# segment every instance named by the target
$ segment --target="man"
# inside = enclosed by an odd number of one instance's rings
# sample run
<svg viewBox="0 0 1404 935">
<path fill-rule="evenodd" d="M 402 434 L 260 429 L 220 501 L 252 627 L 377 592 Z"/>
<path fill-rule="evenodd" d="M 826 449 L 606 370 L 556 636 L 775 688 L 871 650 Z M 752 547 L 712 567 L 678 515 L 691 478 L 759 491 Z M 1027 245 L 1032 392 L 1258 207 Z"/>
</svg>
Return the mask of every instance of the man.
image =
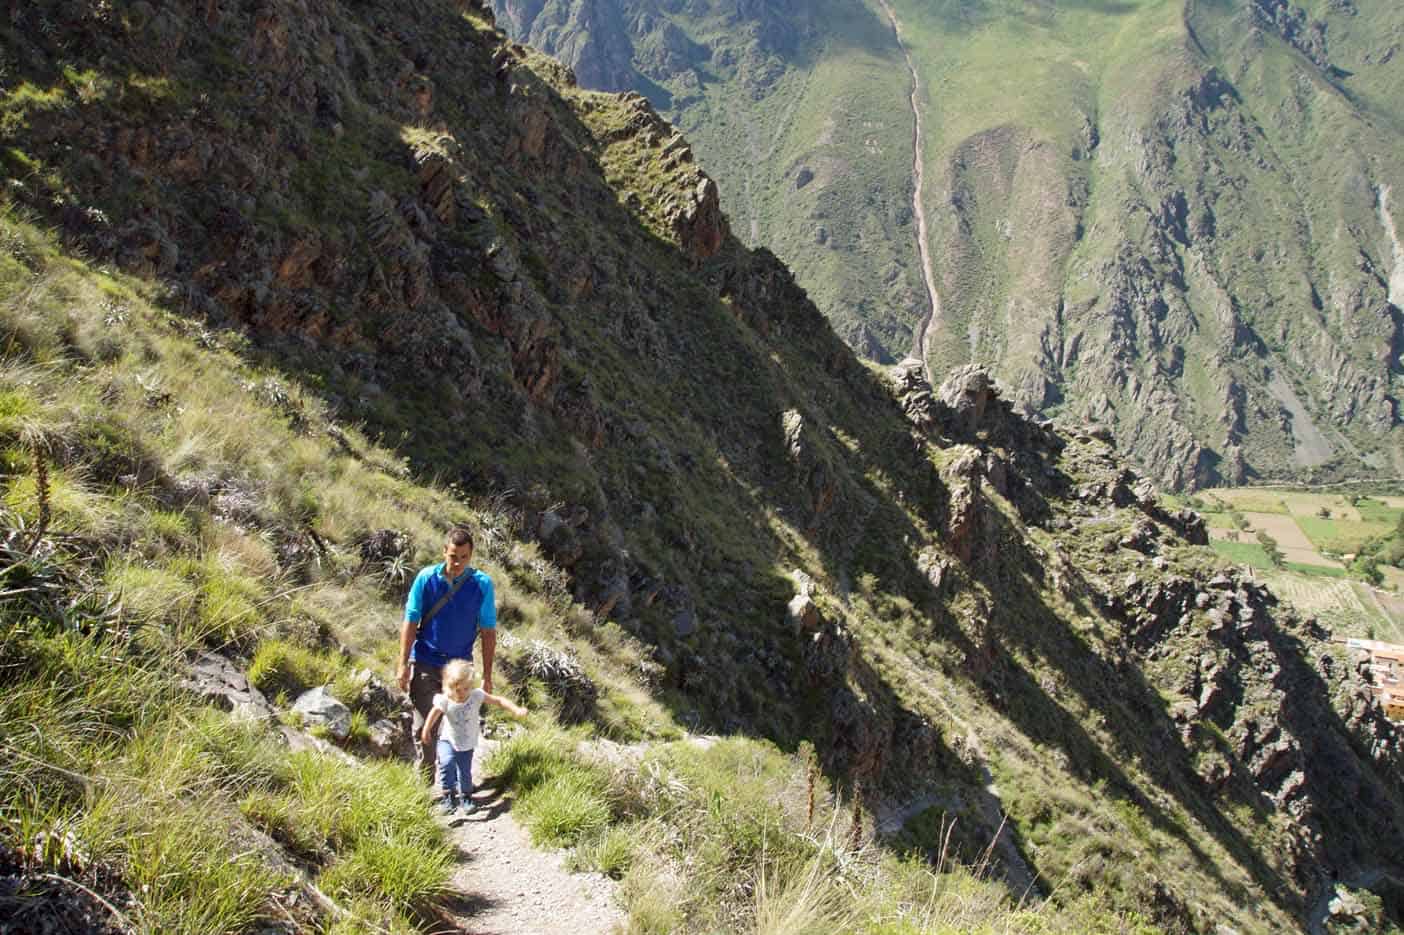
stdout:
<svg viewBox="0 0 1404 935">
<path fill-rule="evenodd" d="M 474 641 L 482 634 L 482 688 L 490 694 L 493 690 L 492 672 L 496 638 L 496 613 L 492 580 L 486 573 L 470 567 L 474 546 L 470 531 L 458 526 L 448 532 L 443 552 L 444 562 L 422 568 L 409 590 L 402 627 L 400 660 L 397 675 L 401 690 L 408 691 L 414 710 L 414 735 L 420 741 L 418 763 L 432 784 L 436 754 L 436 735 L 423 742 L 423 727 L 431 709 L 433 696 L 440 691 L 442 670 L 452 658 L 472 660 Z"/>
</svg>

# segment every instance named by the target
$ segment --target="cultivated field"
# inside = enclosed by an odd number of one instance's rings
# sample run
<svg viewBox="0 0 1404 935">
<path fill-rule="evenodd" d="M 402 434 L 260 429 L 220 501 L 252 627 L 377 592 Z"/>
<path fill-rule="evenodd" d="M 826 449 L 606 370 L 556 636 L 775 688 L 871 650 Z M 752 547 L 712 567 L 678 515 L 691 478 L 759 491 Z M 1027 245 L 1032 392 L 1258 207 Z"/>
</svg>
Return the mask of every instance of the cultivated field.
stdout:
<svg viewBox="0 0 1404 935">
<path fill-rule="evenodd" d="M 1244 488 L 1217 488 L 1199 492 L 1193 505 L 1204 515 L 1216 549 L 1229 558 L 1266 569 L 1272 565 L 1265 551 L 1261 562 L 1252 561 L 1244 549 L 1227 546 L 1256 544 L 1258 533 L 1265 533 L 1275 541 L 1287 563 L 1306 573 L 1342 574 L 1350 557 L 1366 543 L 1391 531 L 1404 513 L 1404 496 L 1351 497 L 1347 495 Z"/>
<path fill-rule="evenodd" d="M 1381 565 L 1383 589 L 1347 577 L 1347 567 L 1355 552 L 1372 540 L 1391 533 L 1404 513 L 1404 496 L 1352 497 L 1348 495 L 1244 488 L 1223 488 L 1203 491 L 1187 502 L 1205 517 L 1213 549 L 1230 561 L 1249 568 L 1281 597 L 1306 614 L 1314 615 L 1338 634 L 1404 643 L 1404 570 Z M 1278 567 L 1258 538 L 1260 532 L 1272 538 L 1283 562 Z"/>
<path fill-rule="evenodd" d="M 1393 595 L 1372 594 L 1368 584 L 1340 579 L 1335 580 L 1287 572 L 1277 572 L 1261 576 L 1275 594 L 1294 605 L 1302 613 L 1315 616 L 1338 636 L 1380 639 L 1389 642 L 1404 643 L 1404 601 Z"/>
<path fill-rule="evenodd" d="M 1243 516 L 1247 520 L 1249 530 L 1255 533 L 1260 530 L 1266 532 L 1284 549 L 1293 549 L 1314 552 L 1315 548 L 1312 542 L 1298 525 L 1298 521 L 1292 515 L 1250 512 L 1244 512 Z"/>
</svg>

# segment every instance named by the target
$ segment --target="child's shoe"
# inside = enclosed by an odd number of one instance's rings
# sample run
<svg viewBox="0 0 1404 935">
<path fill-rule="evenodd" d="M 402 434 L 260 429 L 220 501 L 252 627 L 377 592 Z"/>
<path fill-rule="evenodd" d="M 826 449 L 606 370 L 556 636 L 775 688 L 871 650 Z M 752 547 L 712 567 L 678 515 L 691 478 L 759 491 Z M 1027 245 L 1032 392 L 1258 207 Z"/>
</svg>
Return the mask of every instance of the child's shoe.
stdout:
<svg viewBox="0 0 1404 935">
<path fill-rule="evenodd" d="M 441 813 L 445 815 L 452 815 L 456 811 L 458 804 L 456 795 L 452 793 L 446 793 L 436 802 Z"/>
<path fill-rule="evenodd" d="M 459 807 L 459 812 L 464 815 L 471 815 L 477 810 L 478 806 L 471 798 L 464 796 Z"/>
</svg>

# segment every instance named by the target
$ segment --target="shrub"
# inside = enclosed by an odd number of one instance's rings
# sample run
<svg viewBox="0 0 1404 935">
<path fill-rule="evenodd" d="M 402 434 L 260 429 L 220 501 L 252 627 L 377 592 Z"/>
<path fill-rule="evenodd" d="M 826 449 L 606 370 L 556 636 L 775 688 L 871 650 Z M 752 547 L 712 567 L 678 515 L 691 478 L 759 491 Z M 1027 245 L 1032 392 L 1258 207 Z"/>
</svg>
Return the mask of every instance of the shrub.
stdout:
<svg viewBox="0 0 1404 935">
<path fill-rule="evenodd" d="M 516 811 L 530 831 L 534 843 L 560 846 L 572 844 L 584 836 L 602 831 L 610 820 L 610 808 L 604 796 L 603 783 L 588 771 L 576 770 L 555 775 L 520 798 Z"/>
<path fill-rule="evenodd" d="M 329 683 L 336 677 L 340 669 L 339 660 L 328 654 L 305 648 L 282 639 L 273 639 L 261 643 L 248 670 L 249 681 L 267 696 L 274 697 L 281 693 L 294 697 L 312 688 Z"/>
<path fill-rule="evenodd" d="M 570 858 L 572 869 L 597 872 L 615 879 L 620 879 L 630 869 L 641 842 L 636 840 L 640 833 L 635 827 L 610 827 L 599 833 L 583 838 L 576 846 Z"/>
</svg>

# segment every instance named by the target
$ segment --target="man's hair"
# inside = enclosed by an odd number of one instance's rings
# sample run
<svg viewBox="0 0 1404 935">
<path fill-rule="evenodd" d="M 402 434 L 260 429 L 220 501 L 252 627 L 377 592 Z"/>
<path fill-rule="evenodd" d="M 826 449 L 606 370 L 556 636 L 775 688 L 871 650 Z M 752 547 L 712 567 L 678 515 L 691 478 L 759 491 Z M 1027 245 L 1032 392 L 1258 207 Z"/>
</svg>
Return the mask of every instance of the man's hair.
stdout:
<svg viewBox="0 0 1404 935">
<path fill-rule="evenodd" d="M 447 534 L 445 544 L 457 547 L 467 545 L 470 549 L 474 548 L 474 544 L 472 534 L 468 528 L 462 526 L 458 526 L 451 529 Z"/>
</svg>

